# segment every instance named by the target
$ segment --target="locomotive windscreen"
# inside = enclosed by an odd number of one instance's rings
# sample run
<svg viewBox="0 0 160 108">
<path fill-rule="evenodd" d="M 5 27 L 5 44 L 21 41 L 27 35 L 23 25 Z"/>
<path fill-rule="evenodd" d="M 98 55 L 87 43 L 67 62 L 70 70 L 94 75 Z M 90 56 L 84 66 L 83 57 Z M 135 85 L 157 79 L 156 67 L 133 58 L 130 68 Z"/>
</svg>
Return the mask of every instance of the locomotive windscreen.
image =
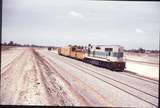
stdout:
<svg viewBox="0 0 160 108">
<path fill-rule="evenodd" d="M 105 51 L 112 51 L 114 49 L 112 48 L 105 48 Z"/>
</svg>

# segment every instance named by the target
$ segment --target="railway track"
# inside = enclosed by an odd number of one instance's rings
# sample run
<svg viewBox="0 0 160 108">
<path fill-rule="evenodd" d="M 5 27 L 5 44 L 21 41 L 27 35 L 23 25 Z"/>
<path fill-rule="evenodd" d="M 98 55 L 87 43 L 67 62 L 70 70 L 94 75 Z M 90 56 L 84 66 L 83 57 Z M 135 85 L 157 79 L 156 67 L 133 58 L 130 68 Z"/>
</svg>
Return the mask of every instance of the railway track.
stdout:
<svg viewBox="0 0 160 108">
<path fill-rule="evenodd" d="M 140 92 L 150 96 L 154 98 L 158 99 L 158 96 L 155 96 L 143 91 L 138 89 L 134 87 L 119 81 L 109 77 L 105 75 L 99 73 L 95 71 L 87 69 L 86 67 L 84 70 L 84 67 L 80 68 L 79 64 L 77 67 L 75 64 L 69 63 L 67 63 L 80 70 L 81 70 L 81 71 L 86 73 L 102 81 L 115 87 L 133 96 L 148 103 L 153 105 L 154 106 L 159 107 L 157 105 L 145 100 L 146 99 L 141 98 L 141 96 L 134 95 L 133 93 L 129 92 L 126 90 L 117 86 L 116 86 L 109 82 L 104 80 L 104 79 L 101 78 L 96 76 L 97 75 L 92 74 L 85 70 L 90 70 L 88 71 L 95 73 L 104 77 L 112 80 L 124 85 L 129 87 Z"/>
<path fill-rule="evenodd" d="M 52 68 L 52 71 L 53 69 L 55 73 L 56 71 L 56 75 L 57 73 L 59 77 L 60 76 L 65 83 L 66 81 L 67 85 L 68 85 L 72 88 L 71 91 L 75 93 L 75 96 L 76 94 L 80 100 L 82 100 L 83 103 L 90 105 L 92 105 L 93 104 L 92 100 L 93 102 L 92 98 L 91 100 L 82 93 L 79 92 L 77 95 L 77 92 L 78 92 L 75 87 L 77 84 L 73 86 L 73 84 L 69 83 L 72 81 L 67 81 L 69 80 L 65 78 L 64 75 L 60 74 L 60 72 L 54 67 L 56 66 L 57 67 L 58 66 L 58 68 L 60 68 L 56 63 L 52 63 L 54 62 L 49 59 L 46 60 L 44 57 L 45 56 L 39 55 L 40 57 L 38 58 L 41 58 L 44 63 L 45 61 L 45 64 Z M 97 98 L 98 96 L 101 102 L 106 104 L 105 107 L 106 105 L 112 105 L 110 103 L 108 104 L 108 102 L 106 102 L 102 99 L 101 99 L 103 96 L 99 97 L 99 95 L 101 94 L 98 94 L 98 92 L 97 92 L 92 88 L 87 85 L 83 82 L 79 80 L 74 76 L 70 74 L 69 75 L 69 76 L 80 83 L 78 83 L 79 87 L 81 84 L 87 88 L 91 89 L 90 90 L 91 95 L 93 93 L 91 92 L 96 92 L 97 94 L 96 96 Z M 49 63 L 50 62 L 53 64 L 55 64 L 55 65 L 54 66 Z M 98 101 L 96 101 L 97 105 L 98 103 Z M 96 104 L 94 102 L 95 106 Z M 99 105 L 101 105 L 100 103 Z"/>
<path fill-rule="evenodd" d="M 135 74 L 132 74 L 133 72 L 125 70 L 123 71 L 126 72 L 122 74 L 125 75 L 139 79 L 143 81 L 149 82 L 155 84 L 159 84 L 159 81 L 155 79 L 150 78 L 143 76 Z"/>
<path fill-rule="evenodd" d="M 151 78 L 145 77 L 145 76 L 142 76 L 137 74 L 133 74 L 133 72 L 127 71 L 125 69 L 124 72 L 117 72 L 123 74 L 124 76 L 129 76 L 129 77 L 135 78 L 135 79 L 139 79 L 139 80 L 146 81 L 146 82 L 153 83 L 153 84 L 159 84 L 159 81 Z M 67 57 L 63 56 L 63 59 L 65 59 L 65 60 L 69 60 L 69 59 L 72 60 L 74 63 L 77 63 L 77 64 L 80 63 L 78 60 L 67 58 Z M 91 65 L 90 64 L 87 67 L 95 68 L 95 66 L 94 65 Z M 102 71 L 108 70 L 106 68 L 100 68 Z M 88 63 L 81 62 L 84 65 L 88 64 Z M 49 55 L 50 53 L 47 52 Z M 98 67 L 99 68 L 99 67 Z"/>
<path fill-rule="evenodd" d="M 156 85 L 159 84 L 159 81 L 151 78 L 149 78 L 144 76 L 138 75 L 137 74 L 133 74 L 133 72 L 127 71 L 125 69 L 124 72 L 117 72 L 118 74 L 121 74 L 125 76 L 128 76 L 136 79 L 142 80 L 143 81 L 151 83 L 156 84 Z M 94 65 L 90 65 L 90 64 L 88 66 L 84 66 L 85 69 L 86 67 L 92 69 L 96 67 Z M 79 63 L 78 61 L 75 61 L 75 59 L 69 59 L 72 60 L 73 62 L 76 63 L 77 65 L 82 66 L 82 65 L 77 64 L 77 63 Z M 106 68 L 100 68 L 101 70 L 100 71 L 104 71 L 105 72 L 105 70 L 108 70 Z M 64 59 L 68 60 L 69 58 L 64 57 Z M 83 65 L 86 65 L 86 63 L 82 62 Z M 113 73 L 113 71 L 111 71 Z M 91 67 L 90 66 L 91 66 Z M 97 67 L 97 66 L 96 66 Z M 99 68 L 99 67 L 98 68 Z"/>
<path fill-rule="evenodd" d="M 122 82 L 112 78 L 104 74 L 102 74 L 96 71 L 83 67 L 79 65 L 71 64 L 73 66 L 83 71 L 88 70 L 89 71 L 93 72 L 99 75 L 104 76 L 104 77 L 112 80 L 125 85 L 131 88 L 144 93 L 148 95 L 152 96 L 156 98 L 158 98 L 158 96 L 155 96 L 143 91 L 136 88 L 135 87 Z M 80 67 L 82 68 L 79 68 Z M 84 70 L 84 69 L 85 69 L 86 70 Z"/>
<path fill-rule="evenodd" d="M 158 96 L 153 95 L 145 91 L 143 91 L 127 84 L 125 83 L 112 78 L 105 75 L 97 72 L 98 71 L 94 71 L 90 69 L 86 68 L 83 66 L 76 64 L 74 64 L 68 61 L 69 62 L 67 62 L 63 60 L 63 62 L 65 62 L 67 64 L 71 65 L 77 69 L 81 70 L 81 71 L 90 75 L 110 85 L 114 86 L 114 87 L 119 89 L 122 90 L 122 91 L 127 93 L 143 101 L 152 105 L 156 107 L 158 107 L 157 104 L 153 103 L 152 100 L 157 100 L 158 103 Z M 105 80 L 100 77 L 97 77 L 97 76 L 98 74 L 99 75 L 106 78 L 116 82 L 122 85 L 124 85 L 128 87 L 130 87 L 128 88 L 133 90 L 131 91 L 127 90 L 113 84 L 112 83 Z M 139 94 L 142 94 L 140 96 L 133 94 L 133 91 L 139 92 Z M 151 101 L 146 99 L 145 99 L 146 95 L 150 97 Z M 149 81 L 147 80 L 141 79 L 141 80 L 145 81 Z M 149 82 L 155 84 L 157 83 Z M 95 76 L 95 72 L 97 74 L 97 75 L 96 74 Z M 145 96 L 143 96 L 144 94 Z"/>
<path fill-rule="evenodd" d="M 130 92 L 129 92 L 126 90 L 114 85 L 111 83 L 107 82 L 101 78 L 96 76 L 97 75 L 94 75 L 90 73 L 87 71 L 85 70 L 89 70 L 91 72 L 95 73 L 104 77 L 112 80 L 124 85 L 129 87 L 140 92 L 155 98 L 158 99 L 158 96 L 155 96 L 143 91 L 138 89 L 134 87 L 119 81 L 105 75 L 101 74 L 97 72 L 83 67 L 79 65 L 77 65 L 67 62 L 67 63 L 80 70 L 83 72 L 84 72 L 92 76 L 98 78 L 96 79 L 102 80 L 102 81 L 111 85 L 129 94 L 135 97 L 144 101 L 153 105 L 157 107 L 158 106 L 150 102 L 145 100 L 146 99 L 141 98 L 141 96 L 137 96 Z"/>
<path fill-rule="evenodd" d="M 124 70 L 124 72 L 116 72 L 121 74 L 122 74 L 122 75 L 131 77 L 137 79 L 138 79 L 142 81 L 149 82 L 150 83 L 158 85 L 156 84 L 160 83 L 156 80 L 146 77 L 135 74 L 132 74 L 132 72 L 129 72 Z M 88 69 L 88 66 L 87 68 L 85 67 L 82 68 Z M 83 66 L 79 65 L 77 66 L 81 66 L 81 67 Z M 90 68 L 91 70 L 93 69 L 91 68 Z M 106 70 L 105 67 L 104 69 Z M 103 68 L 102 67 L 102 69 L 103 69 Z M 112 70 L 112 72 L 113 72 L 113 71 Z"/>
<path fill-rule="evenodd" d="M 158 63 L 148 62 L 142 61 L 138 61 L 129 59 L 125 59 L 128 61 L 140 63 L 145 64 L 158 65 L 160 64 Z"/>
</svg>

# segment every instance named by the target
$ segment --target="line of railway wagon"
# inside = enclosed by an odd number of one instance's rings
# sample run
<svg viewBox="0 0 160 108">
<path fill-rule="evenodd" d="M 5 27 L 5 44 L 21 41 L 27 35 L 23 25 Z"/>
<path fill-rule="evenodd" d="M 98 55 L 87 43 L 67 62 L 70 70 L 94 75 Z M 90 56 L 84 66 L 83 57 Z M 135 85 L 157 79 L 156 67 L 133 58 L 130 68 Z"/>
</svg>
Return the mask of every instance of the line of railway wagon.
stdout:
<svg viewBox="0 0 160 108">
<path fill-rule="evenodd" d="M 67 46 L 59 48 L 58 49 L 58 54 L 64 56 L 79 60 L 84 61 L 82 62 L 90 63 L 90 64 L 105 68 L 116 71 L 123 71 L 125 68 L 125 60 L 123 56 L 123 47 L 119 45 L 93 45 L 86 48 L 74 46 Z"/>
</svg>

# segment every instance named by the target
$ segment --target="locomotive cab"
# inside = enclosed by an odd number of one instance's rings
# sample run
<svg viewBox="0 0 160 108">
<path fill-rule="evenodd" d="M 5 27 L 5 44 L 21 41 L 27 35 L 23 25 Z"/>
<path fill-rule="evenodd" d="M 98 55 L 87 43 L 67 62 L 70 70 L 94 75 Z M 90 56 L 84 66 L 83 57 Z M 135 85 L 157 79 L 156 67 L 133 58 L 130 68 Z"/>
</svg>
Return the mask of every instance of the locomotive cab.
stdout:
<svg viewBox="0 0 160 108">
<path fill-rule="evenodd" d="M 125 66 L 125 60 L 123 54 L 123 47 L 122 47 L 119 45 L 95 45 L 94 47 L 93 45 L 91 49 L 90 47 L 90 54 L 86 55 L 89 57 L 87 58 L 90 58 L 92 64 L 95 64 L 101 66 L 99 67 L 104 67 L 108 68 L 112 70 L 120 70 L 120 71 L 124 70 Z"/>
</svg>

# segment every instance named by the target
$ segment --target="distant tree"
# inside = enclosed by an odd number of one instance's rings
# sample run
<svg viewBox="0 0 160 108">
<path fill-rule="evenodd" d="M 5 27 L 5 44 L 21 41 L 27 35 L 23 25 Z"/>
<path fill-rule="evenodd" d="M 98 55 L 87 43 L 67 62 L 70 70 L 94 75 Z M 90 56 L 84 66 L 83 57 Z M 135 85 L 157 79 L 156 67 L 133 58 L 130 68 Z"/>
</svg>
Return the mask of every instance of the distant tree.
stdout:
<svg viewBox="0 0 160 108">
<path fill-rule="evenodd" d="M 87 49 L 87 46 L 86 46 L 83 48 Z"/>
<path fill-rule="evenodd" d="M 12 42 L 11 40 L 8 44 L 8 45 L 13 46 L 14 44 L 13 40 Z"/>
<path fill-rule="evenodd" d="M 30 45 L 29 44 L 25 44 L 22 46 L 26 47 L 30 47 Z"/>
<path fill-rule="evenodd" d="M 36 45 L 32 44 L 31 43 L 31 47 L 34 47 Z"/>
<path fill-rule="evenodd" d="M 81 48 L 80 44 L 79 46 L 77 46 L 78 49 L 82 49 Z"/>
<path fill-rule="evenodd" d="M 6 46 L 8 44 L 5 42 L 0 44 Z"/>
<path fill-rule="evenodd" d="M 152 50 L 149 52 L 154 53 L 159 53 L 160 51 L 158 50 Z"/>
<path fill-rule="evenodd" d="M 70 44 L 67 46 L 71 47 L 73 45 Z"/>
<path fill-rule="evenodd" d="M 88 44 L 89 49 L 91 46 L 91 44 Z"/>
<path fill-rule="evenodd" d="M 18 43 L 14 43 L 14 46 L 19 46 L 19 44 Z"/>
<path fill-rule="evenodd" d="M 48 50 L 51 50 L 51 47 L 48 47 Z"/>
<path fill-rule="evenodd" d="M 74 45 L 74 47 L 77 47 L 77 45 Z"/>
<path fill-rule="evenodd" d="M 83 46 L 80 48 L 84 49 L 84 46 Z"/>
<path fill-rule="evenodd" d="M 145 53 L 145 49 L 141 48 L 139 48 L 139 52 L 141 53 Z"/>
</svg>

